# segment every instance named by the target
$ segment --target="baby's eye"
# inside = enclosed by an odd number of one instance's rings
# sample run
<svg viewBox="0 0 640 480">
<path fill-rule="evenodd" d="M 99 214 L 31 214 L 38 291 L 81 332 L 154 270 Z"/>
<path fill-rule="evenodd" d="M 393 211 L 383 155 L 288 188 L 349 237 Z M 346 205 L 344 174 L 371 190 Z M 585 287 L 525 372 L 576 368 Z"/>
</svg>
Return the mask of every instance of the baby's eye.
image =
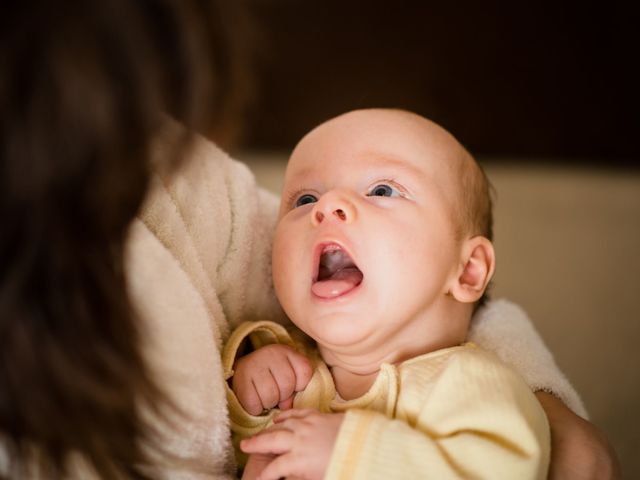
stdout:
<svg viewBox="0 0 640 480">
<path fill-rule="evenodd" d="M 397 189 L 387 184 L 378 184 L 373 186 L 367 194 L 367 196 L 372 196 L 393 197 L 400 196 L 401 194 Z"/>
<path fill-rule="evenodd" d="M 309 194 L 306 194 L 302 195 L 296 200 L 295 205 L 296 208 L 304 205 L 317 202 L 317 198 L 313 195 Z"/>
</svg>

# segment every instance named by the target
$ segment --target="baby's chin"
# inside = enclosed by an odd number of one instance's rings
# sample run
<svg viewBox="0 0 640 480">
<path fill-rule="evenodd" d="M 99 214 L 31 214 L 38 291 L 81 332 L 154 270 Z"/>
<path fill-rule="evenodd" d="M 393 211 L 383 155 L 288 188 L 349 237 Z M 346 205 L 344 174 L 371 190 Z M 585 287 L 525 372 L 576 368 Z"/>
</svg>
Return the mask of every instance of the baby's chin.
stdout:
<svg viewBox="0 0 640 480">
<path fill-rule="evenodd" d="M 334 314 L 316 318 L 307 318 L 304 325 L 298 325 L 305 333 L 316 341 L 320 346 L 330 349 L 339 349 L 356 347 L 363 344 L 364 341 L 371 336 L 370 325 L 364 324 L 359 324 L 358 319 L 354 319 L 349 316 L 342 314 Z"/>
</svg>

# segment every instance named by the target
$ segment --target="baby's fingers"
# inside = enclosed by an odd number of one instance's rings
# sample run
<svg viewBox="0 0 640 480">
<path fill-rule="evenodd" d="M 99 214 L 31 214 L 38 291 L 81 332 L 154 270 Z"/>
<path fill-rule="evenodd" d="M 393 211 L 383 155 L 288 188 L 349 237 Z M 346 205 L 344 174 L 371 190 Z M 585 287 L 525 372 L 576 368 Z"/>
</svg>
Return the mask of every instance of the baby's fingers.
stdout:
<svg viewBox="0 0 640 480">
<path fill-rule="evenodd" d="M 270 454 L 281 455 L 291 450 L 294 444 L 294 434 L 289 430 L 278 428 L 272 428 L 252 437 L 241 441 L 240 446 L 241 450 L 245 453 L 252 454 Z"/>
<path fill-rule="evenodd" d="M 298 478 L 298 475 L 302 476 L 304 469 L 299 463 L 293 455 L 283 455 L 276 458 L 265 467 L 256 480 L 278 480 L 281 478 Z"/>
<path fill-rule="evenodd" d="M 292 394 L 290 397 L 286 399 L 281 401 L 278 405 L 279 410 L 288 410 L 292 408 L 293 404 L 294 397 Z"/>
<path fill-rule="evenodd" d="M 282 423 L 286 420 L 291 419 L 302 419 L 310 416 L 314 414 L 319 413 L 317 410 L 306 408 L 308 409 L 291 409 L 282 412 L 275 416 L 274 420 L 273 420 L 275 424 Z"/>
<path fill-rule="evenodd" d="M 239 402 L 248 413 L 252 415 L 260 415 L 264 408 L 262 402 L 254 384 L 249 378 L 246 382 L 234 382 L 234 390 Z"/>
<path fill-rule="evenodd" d="M 295 374 L 295 391 L 298 392 L 304 390 L 313 375 L 313 368 L 310 360 L 304 355 L 303 355 L 293 350 L 287 351 L 287 358 Z"/>
<path fill-rule="evenodd" d="M 278 405 L 280 398 L 280 388 L 277 381 L 272 372 L 269 370 L 260 377 L 253 377 L 253 384 L 255 387 L 263 408 L 266 409 L 271 409 Z"/>
</svg>

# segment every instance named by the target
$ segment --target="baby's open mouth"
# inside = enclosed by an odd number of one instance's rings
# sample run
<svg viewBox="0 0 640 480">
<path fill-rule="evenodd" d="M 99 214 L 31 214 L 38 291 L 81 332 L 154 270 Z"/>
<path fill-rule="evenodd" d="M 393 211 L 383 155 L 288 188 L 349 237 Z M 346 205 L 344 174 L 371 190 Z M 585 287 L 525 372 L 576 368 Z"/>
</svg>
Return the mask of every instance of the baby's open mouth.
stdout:
<svg viewBox="0 0 640 480">
<path fill-rule="evenodd" d="M 346 251 L 336 244 L 328 244 L 323 247 L 320 254 L 317 278 L 313 282 L 312 289 L 313 293 L 319 297 L 324 298 L 334 298 L 345 294 L 357 287 L 363 281 L 363 274 Z"/>
</svg>

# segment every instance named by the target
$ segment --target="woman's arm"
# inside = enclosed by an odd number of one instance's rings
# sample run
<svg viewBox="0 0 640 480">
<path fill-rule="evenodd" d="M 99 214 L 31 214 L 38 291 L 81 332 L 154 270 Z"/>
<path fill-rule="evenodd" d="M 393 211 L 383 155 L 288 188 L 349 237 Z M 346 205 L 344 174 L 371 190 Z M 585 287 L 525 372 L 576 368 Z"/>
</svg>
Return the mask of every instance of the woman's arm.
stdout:
<svg viewBox="0 0 640 480">
<path fill-rule="evenodd" d="M 615 453 L 604 435 L 591 423 L 578 416 L 556 397 L 545 392 L 537 392 L 536 396 L 544 409 L 550 423 L 552 448 L 550 469 L 548 479 L 553 480 L 600 480 L 621 479 L 620 465 Z"/>
</svg>

